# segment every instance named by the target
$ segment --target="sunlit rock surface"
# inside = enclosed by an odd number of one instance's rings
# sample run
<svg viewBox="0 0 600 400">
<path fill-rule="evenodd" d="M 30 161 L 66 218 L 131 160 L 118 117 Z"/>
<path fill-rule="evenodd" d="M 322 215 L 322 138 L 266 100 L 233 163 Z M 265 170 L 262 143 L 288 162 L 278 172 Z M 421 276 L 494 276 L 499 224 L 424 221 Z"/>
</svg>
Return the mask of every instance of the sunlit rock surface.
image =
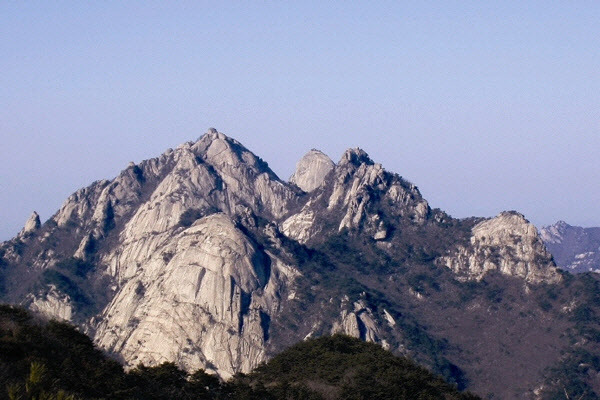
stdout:
<svg viewBox="0 0 600 400">
<path fill-rule="evenodd" d="M 312 149 L 298 161 L 295 172 L 289 180 L 306 192 L 310 192 L 319 187 L 323 182 L 326 175 L 333 169 L 335 164 L 333 162 L 329 157 L 320 151 L 315 149 Z"/>
<path fill-rule="evenodd" d="M 555 283 L 559 281 L 560 277 L 553 262 L 552 257 L 545 247 L 535 227 L 520 214 L 515 212 L 504 212 L 494 218 L 483 221 L 473 227 L 469 247 L 461 246 L 453 253 L 448 256 L 443 257 L 438 261 L 457 273 L 460 278 L 481 280 L 488 271 L 498 271 L 504 274 L 524 278 L 527 282 L 536 283 L 544 282 Z"/>
<path fill-rule="evenodd" d="M 19 236 L 24 236 L 33 232 L 34 232 L 40 228 L 41 224 L 40 219 L 38 214 L 34 211 L 30 217 L 25 224 L 24 227 L 20 233 Z"/>
<path fill-rule="evenodd" d="M 73 313 L 73 310 L 70 297 L 60 292 L 52 285 L 49 291 L 44 296 L 36 298 L 32 296 L 32 303 L 29 305 L 31 310 L 42 314 L 47 317 L 65 321 L 71 321 Z"/>
<path fill-rule="evenodd" d="M 355 229 L 364 231 L 376 240 L 385 240 L 388 235 L 388 228 L 380 216 L 382 202 L 391 205 L 394 218 L 406 218 L 418 224 L 423 223 L 431 211 L 426 200 L 422 198 L 416 187 L 398 176 L 385 171 L 381 165 L 374 163 L 362 149 L 347 149 L 331 173 L 326 176 L 328 180 L 322 188 L 313 192 L 303 207 L 299 212 L 288 217 L 282 224 L 283 233 L 304 244 L 327 228 L 324 224 L 323 215 L 335 222 L 335 228 L 339 231 L 346 229 Z M 316 212 L 323 214 L 318 219 Z"/>
<path fill-rule="evenodd" d="M 190 370 L 208 366 L 225 378 L 239 371 L 248 371 L 265 359 L 264 342 L 268 335 L 268 319 L 277 314 L 280 305 L 279 295 L 296 272 L 275 257 L 262 252 L 239 230 L 225 214 L 218 213 L 199 219 L 190 227 L 150 242 L 133 241 L 122 252 L 131 256 L 119 257 L 119 265 L 134 266 L 122 275 L 120 282 L 121 288 L 102 314 L 96 335 L 96 342 L 104 348 L 120 353 L 131 366 L 140 363 L 154 365 L 166 361 L 173 361 Z"/>
</svg>

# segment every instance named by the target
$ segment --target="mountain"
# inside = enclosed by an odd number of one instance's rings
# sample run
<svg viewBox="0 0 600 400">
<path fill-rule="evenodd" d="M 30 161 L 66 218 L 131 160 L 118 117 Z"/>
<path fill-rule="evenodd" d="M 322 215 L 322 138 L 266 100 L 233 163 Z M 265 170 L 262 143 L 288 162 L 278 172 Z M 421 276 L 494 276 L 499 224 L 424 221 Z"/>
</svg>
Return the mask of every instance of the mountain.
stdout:
<svg viewBox="0 0 600 400">
<path fill-rule="evenodd" d="M 541 228 L 540 233 L 545 245 L 552 254 L 557 265 L 564 269 L 575 273 L 592 271 L 595 272 L 600 272 L 600 228 L 595 227 L 591 228 L 584 228 L 570 225 L 563 221 L 560 221 L 552 225 Z"/>
<path fill-rule="evenodd" d="M 173 362 L 190 372 L 202 367 L 225 378 L 248 371 L 301 340 L 340 332 L 378 344 L 398 355 L 408 355 L 457 385 L 490 398 L 551 398 L 556 394 L 597 398 L 600 345 L 600 283 L 595 274 L 571 275 L 558 270 L 535 227 L 516 211 L 504 212 L 494 218 L 457 219 L 429 205 L 415 185 L 377 164 L 361 149 L 348 149 L 337 163 L 315 149 L 300 160 L 290 182 L 282 181 L 265 162 L 236 141 L 213 129 L 198 139 L 167 151 L 159 157 L 128 166 L 115 179 L 97 181 L 71 195 L 55 215 L 41 225 L 35 213 L 18 236 L 0 246 L 0 300 L 75 323 L 100 346 L 129 367 Z"/>
</svg>

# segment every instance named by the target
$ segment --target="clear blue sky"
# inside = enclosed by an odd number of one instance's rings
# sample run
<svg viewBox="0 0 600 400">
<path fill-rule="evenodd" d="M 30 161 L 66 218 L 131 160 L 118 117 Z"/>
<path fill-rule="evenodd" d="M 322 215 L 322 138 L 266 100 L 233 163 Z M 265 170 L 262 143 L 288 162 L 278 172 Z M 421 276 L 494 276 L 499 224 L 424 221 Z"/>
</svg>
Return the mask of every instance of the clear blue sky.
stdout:
<svg viewBox="0 0 600 400">
<path fill-rule="evenodd" d="M 298 158 L 315 146 L 337 160 L 346 148 L 360 146 L 377 162 L 417 184 L 432 206 L 442 208 L 454 216 L 492 216 L 506 209 L 517 209 L 539 226 L 561 219 L 576 225 L 600 227 L 600 1 L 565 1 L 487 1 L 358 2 L 160 2 L 0 1 L 0 241 L 16 235 L 33 209 L 46 221 L 72 192 L 98 179 L 112 178 L 131 161 L 138 162 L 197 137 L 213 126 L 240 141 L 268 162 L 281 178 L 288 179 Z"/>
</svg>

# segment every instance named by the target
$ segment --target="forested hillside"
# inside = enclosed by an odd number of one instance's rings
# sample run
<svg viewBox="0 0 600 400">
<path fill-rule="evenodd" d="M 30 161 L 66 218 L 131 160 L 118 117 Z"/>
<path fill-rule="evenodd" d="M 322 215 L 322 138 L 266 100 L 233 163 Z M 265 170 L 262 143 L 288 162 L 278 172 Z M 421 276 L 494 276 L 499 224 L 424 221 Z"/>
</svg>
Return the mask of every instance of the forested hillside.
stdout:
<svg viewBox="0 0 600 400">
<path fill-rule="evenodd" d="M 166 363 L 153 367 L 139 366 L 127 372 L 117 361 L 108 358 L 92 344 L 91 340 L 68 324 L 45 320 L 22 309 L 10 306 L 0 306 L 0 398 L 49 400 L 92 399 L 374 399 L 476 399 L 473 395 L 460 393 L 455 388 L 408 359 L 394 356 L 377 345 L 341 335 L 310 340 L 292 347 L 247 375 L 239 374 L 226 382 L 201 370 L 191 373 L 185 372 L 172 363 Z"/>
</svg>

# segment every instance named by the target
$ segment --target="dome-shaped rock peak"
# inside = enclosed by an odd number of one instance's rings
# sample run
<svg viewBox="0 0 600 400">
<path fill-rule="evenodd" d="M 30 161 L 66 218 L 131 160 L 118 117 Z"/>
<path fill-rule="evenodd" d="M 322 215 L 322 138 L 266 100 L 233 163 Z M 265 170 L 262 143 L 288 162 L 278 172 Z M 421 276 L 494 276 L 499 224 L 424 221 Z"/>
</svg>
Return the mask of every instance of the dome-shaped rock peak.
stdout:
<svg viewBox="0 0 600 400">
<path fill-rule="evenodd" d="M 316 149 L 312 149 L 300 159 L 296 165 L 296 172 L 290 177 L 290 181 L 306 192 L 311 192 L 320 186 L 323 182 L 327 174 L 333 169 L 335 165 L 331 159 L 327 155 Z"/>
</svg>

